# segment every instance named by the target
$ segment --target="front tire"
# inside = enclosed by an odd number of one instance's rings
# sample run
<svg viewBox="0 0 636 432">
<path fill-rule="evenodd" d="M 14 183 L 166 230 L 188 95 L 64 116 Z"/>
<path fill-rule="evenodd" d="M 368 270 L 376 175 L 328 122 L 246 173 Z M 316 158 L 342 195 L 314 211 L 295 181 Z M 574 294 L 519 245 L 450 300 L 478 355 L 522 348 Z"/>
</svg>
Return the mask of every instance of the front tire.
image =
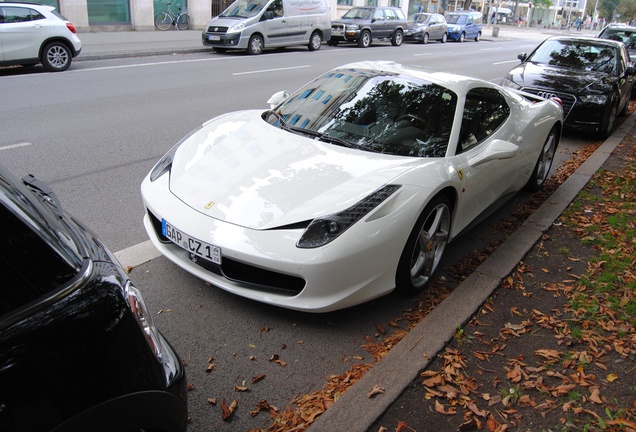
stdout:
<svg viewBox="0 0 636 432">
<path fill-rule="evenodd" d="M 368 30 L 364 30 L 360 36 L 360 38 L 358 41 L 358 46 L 362 48 L 367 48 L 370 46 L 371 42 L 371 34 Z"/>
<path fill-rule="evenodd" d="M 429 40 L 429 36 L 428 33 L 424 33 L 422 40 L 423 45 L 424 44 L 428 44 Z"/>
<path fill-rule="evenodd" d="M 319 32 L 315 31 L 317 32 L 312 33 L 308 47 L 309 51 L 315 51 L 319 50 L 322 44 L 322 37 Z"/>
<path fill-rule="evenodd" d="M 67 70 L 70 66 L 72 59 L 72 55 L 70 49 L 62 43 L 58 42 L 52 42 L 47 44 L 42 52 L 41 62 L 45 69 L 51 72 L 59 72 Z"/>
<path fill-rule="evenodd" d="M 263 39 L 260 35 L 256 34 L 250 38 L 247 49 L 248 54 L 253 55 L 258 55 L 262 53 L 264 48 L 264 43 Z"/>
<path fill-rule="evenodd" d="M 601 131 L 600 136 L 603 140 L 604 139 L 608 138 L 612 133 L 615 127 L 618 110 L 617 104 L 614 104 L 610 112 L 607 123 L 606 122 L 605 128 Z"/>
<path fill-rule="evenodd" d="M 155 26 L 158 30 L 165 31 L 169 29 L 172 24 L 172 19 L 170 15 L 165 12 L 161 12 L 155 16 L 155 21 L 154 19 Z"/>
<path fill-rule="evenodd" d="M 458 42 L 463 43 L 465 40 L 465 34 L 466 33 L 462 32 L 459 37 Z"/>
<path fill-rule="evenodd" d="M 395 31 L 391 39 L 391 42 L 393 46 L 399 46 L 402 44 L 403 40 L 403 31 L 399 29 Z"/>
<path fill-rule="evenodd" d="M 439 195 L 428 204 L 418 219 L 403 250 L 397 269 L 396 278 L 396 291 L 403 293 L 416 293 L 422 290 L 429 282 L 440 262 L 449 239 L 451 219 L 450 201 L 445 195 Z"/>
<path fill-rule="evenodd" d="M 543 186 L 548 176 L 555 156 L 558 143 L 558 131 L 555 125 L 550 131 L 545 141 L 538 159 L 532 174 L 525 187 L 526 190 L 530 192 L 536 192 Z"/>
</svg>

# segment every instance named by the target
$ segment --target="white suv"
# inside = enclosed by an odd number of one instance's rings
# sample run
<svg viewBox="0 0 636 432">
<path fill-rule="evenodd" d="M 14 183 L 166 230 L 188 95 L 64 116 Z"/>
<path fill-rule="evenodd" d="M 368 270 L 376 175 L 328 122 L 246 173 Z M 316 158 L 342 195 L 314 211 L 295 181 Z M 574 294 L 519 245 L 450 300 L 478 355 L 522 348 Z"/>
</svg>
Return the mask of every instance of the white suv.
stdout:
<svg viewBox="0 0 636 432">
<path fill-rule="evenodd" d="M 32 66 L 40 62 L 49 72 L 65 71 L 70 66 L 72 59 L 80 53 L 82 45 L 73 24 L 56 11 L 54 7 L 45 5 L 25 3 L 8 3 L 0 2 L 0 66 L 17 65 Z"/>
</svg>

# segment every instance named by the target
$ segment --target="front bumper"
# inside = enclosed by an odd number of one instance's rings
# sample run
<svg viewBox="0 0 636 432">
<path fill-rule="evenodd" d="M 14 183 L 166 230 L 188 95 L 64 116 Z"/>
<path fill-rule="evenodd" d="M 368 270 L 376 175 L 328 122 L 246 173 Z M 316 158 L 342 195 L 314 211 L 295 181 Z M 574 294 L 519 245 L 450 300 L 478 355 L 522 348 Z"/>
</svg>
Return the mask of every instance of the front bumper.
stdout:
<svg viewBox="0 0 636 432">
<path fill-rule="evenodd" d="M 326 312 L 341 309 L 365 302 L 389 293 L 394 289 L 397 265 L 411 228 L 405 228 L 404 217 L 415 222 L 418 211 L 402 204 L 404 197 L 397 201 L 401 204 L 384 216 L 373 218 L 373 214 L 389 204 L 389 199 L 331 243 L 315 249 L 301 249 L 295 246 L 303 232 L 303 228 L 262 230 L 249 229 L 210 218 L 190 208 L 171 194 L 168 188 L 169 175 L 165 174 L 153 182 L 146 178 L 142 184 L 142 195 L 146 209 L 144 225 L 153 244 L 167 258 L 188 272 L 222 289 L 247 298 L 286 308 L 311 312 Z M 190 236 L 221 248 L 221 265 L 216 267 L 212 263 L 199 259 L 193 262 L 188 251 L 166 239 L 161 233 L 161 218 L 167 219 L 171 225 Z M 261 274 L 263 280 L 251 278 L 250 274 Z M 289 281 L 301 282 L 290 289 Z M 394 195 L 413 193 L 402 190 Z"/>
<path fill-rule="evenodd" d="M 202 44 L 205 46 L 217 47 L 222 48 L 234 48 L 243 49 L 247 46 L 241 46 L 241 33 L 215 33 L 203 32 L 202 35 Z"/>
</svg>

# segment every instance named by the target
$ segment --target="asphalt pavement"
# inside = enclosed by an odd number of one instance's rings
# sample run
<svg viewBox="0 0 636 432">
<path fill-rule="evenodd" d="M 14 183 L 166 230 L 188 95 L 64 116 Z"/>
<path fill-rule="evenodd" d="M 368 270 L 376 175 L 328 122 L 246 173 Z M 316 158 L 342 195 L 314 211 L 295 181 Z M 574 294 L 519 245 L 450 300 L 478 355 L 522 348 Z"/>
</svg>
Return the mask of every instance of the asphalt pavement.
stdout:
<svg viewBox="0 0 636 432">
<path fill-rule="evenodd" d="M 609 139 L 535 211 L 530 218 L 497 249 L 493 252 L 491 256 L 388 353 L 342 395 L 335 404 L 319 417 L 309 428 L 313 432 L 354 431 L 367 432 L 375 421 L 394 403 L 399 400 L 403 392 L 433 360 L 453 336 L 456 330 L 470 320 L 484 302 L 497 288 L 502 280 L 511 273 L 592 177 L 612 155 L 613 150 L 623 140 L 636 124 L 636 113 L 622 123 Z M 141 32 L 103 32 L 79 33 L 84 48 L 76 61 L 159 55 L 166 55 L 209 51 L 201 44 L 201 30 L 175 31 L 171 30 L 166 32 L 157 31 Z M 581 32 L 501 26 L 497 37 L 493 36 L 493 27 L 484 27 L 483 41 L 524 39 L 533 38 L 539 42 L 550 35 L 567 33 L 591 36 L 593 32 L 587 29 Z M 385 392 L 370 398 L 368 393 L 378 384 L 382 384 Z"/>
</svg>

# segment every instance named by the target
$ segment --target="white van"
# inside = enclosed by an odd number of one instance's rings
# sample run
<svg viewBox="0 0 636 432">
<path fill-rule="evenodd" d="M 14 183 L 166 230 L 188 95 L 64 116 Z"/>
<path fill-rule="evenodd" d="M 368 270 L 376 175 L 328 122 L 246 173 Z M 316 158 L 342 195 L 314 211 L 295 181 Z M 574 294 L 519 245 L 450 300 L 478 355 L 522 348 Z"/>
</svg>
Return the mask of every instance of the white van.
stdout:
<svg viewBox="0 0 636 432">
<path fill-rule="evenodd" d="M 217 51 L 224 51 L 228 49 L 245 49 L 250 54 L 260 54 L 266 48 L 280 47 L 296 45 L 306 45 L 312 51 L 320 49 L 323 40 L 329 40 L 331 33 L 331 23 L 329 7 L 326 0 L 236 0 L 220 15 L 211 19 L 202 35 L 203 45 L 212 47 Z"/>
</svg>

